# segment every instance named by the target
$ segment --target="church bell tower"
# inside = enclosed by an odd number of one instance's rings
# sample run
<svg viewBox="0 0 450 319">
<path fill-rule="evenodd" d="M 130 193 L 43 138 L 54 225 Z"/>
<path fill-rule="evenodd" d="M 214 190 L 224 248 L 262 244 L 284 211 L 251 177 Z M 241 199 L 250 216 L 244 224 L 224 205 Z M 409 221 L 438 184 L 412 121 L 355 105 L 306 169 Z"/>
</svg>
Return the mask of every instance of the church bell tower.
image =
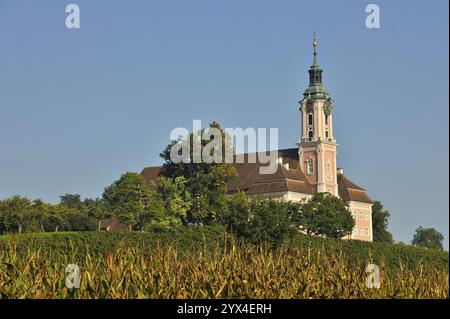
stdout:
<svg viewBox="0 0 450 319">
<path fill-rule="evenodd" d="M 338 196 L 337 176 L 336 167 L 336 141 L 333 134 L 333 101 L 322 83 L 322 70 L 317 61 L 317 44 L 316 37 L 314 34 L 313 45 L 313 63 L 309 70 L 309 85 L 303 94 L 303 98 L 300 102 L 302 136 L 299 142 L 299 164 L 306 177 L 310 184 L 316 187 L 317 192 L 328 192 L 335 196 Z"/>
</svg>

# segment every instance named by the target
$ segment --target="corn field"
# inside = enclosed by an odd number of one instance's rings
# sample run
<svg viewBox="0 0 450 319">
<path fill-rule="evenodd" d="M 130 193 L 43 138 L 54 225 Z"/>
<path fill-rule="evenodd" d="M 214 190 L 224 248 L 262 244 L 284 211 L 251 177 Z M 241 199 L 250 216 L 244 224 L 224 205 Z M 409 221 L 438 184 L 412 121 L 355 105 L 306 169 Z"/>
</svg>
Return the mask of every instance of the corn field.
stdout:
<svg viewBox="0 0 450 319">
<path fill-rule="evenodd" d="M 232 240 L 214 250 L 198 249 L 179 252 L 174 245 L 158 244 L 149 251 L 124 243 L 108 254 L 93 257 L 89 250 L 80 257 L 75 248 L 63 254 L 43 249 L 31 249 L 25 254 L 19 254 L 13 240 L 0 253 L 0 298 L 113 298 L 302 298 L 449 298 L 449 277 L 448 270 L 436 268 L 420 262 L 411 268 L 401 263 L 394 270 L 379 262 L 379 288 L 366 288 L 366 266 L 372 262 L 369 255 L 366 260 L 356 260 L 344 253 L 325 254 L 324 250 L 283 246 L 275 250 L 260 246 L 236 244 Z M 80 271 L 80 288 L 66 288 L 66 268 L 67 264 L 78 264 Z"/>
</svg>

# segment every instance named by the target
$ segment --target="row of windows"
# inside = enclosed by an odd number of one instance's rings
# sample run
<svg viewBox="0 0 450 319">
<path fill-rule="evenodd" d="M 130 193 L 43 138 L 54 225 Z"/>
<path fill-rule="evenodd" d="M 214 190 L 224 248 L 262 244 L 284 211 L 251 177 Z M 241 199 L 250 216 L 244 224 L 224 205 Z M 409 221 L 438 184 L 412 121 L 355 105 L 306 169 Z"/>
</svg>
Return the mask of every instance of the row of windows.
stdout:
<svg viewBox="0 0 450 319">
<path fill-rule="evenodd" d="M 310 113 L 308 115 L 308 122 L 307 120 L 308 125 L 312 126 L 313 124 L 313 115 L 314 114 Z M 325 115 L 325 125 L 328 125 L 328 119 L 329 117 L 326 113 Z"/>
<path fill-rule="evenodd" d="M 308 138 L 313 138 L 314 134 L 313 125 L 313 116 L 310 112 L 310 114 L 308 114 L 308 118 L 307 123 L 309 127 L 308 132 Z M 329 136 L 329 132 L 327 128 L 325 131 L 325 137 L 328 138 Z M 325 125 L 328 125 L 328 115 L 325 115 Z"/>
<path fill-rule="evenodd" d="M 313 174 L 314 172 L 314 164 L 312 160 L 309 160 L 307 163 L 307 173 L 309 174 Z M 329 175 L 330 176 L 332 172 L 331 163 L 328 159 L 326 167 L 327 173 L 327 175 Z"/>
<path fill-rule="evenodd" d="M 369 221 L 370 219 L 370 213 L 368 212 L 364 212 L 364 213 L 360 211 L 353 211 L 352 215 L 355 220 L 364 220 Z"/>
<path fill-rule="evenodd" d="M 311 129 L 309 129 L 308 132 L 308 138 L 310 138 L 310 139 L 314 137 L 314 131 Z M 327 129 L 325 132 L 325 137 L 327 138 L 331 137 L 329 136 L 329 132 Z"/>
<path fill-rule="evenodd" d="M 359 228 L 356 225 L 353 230 L 353 235 L 357 235 L 359 234 L 361 236 L 369 236 L 369 229 L 368 227 L 364 227 L 360 226 Z M 359 230 L 359 232 L 358 233 L 358 228 Z"/>
</svg>

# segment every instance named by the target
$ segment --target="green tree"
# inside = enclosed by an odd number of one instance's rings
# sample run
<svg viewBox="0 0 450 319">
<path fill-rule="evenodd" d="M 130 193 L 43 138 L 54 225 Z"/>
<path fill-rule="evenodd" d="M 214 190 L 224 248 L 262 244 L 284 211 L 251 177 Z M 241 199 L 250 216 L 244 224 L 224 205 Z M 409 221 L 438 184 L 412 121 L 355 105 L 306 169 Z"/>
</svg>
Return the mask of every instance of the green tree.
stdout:
<svg viewBox="0 0 450 319">
<path fill-rule="evenodd" d="M 228 206 L 225 212 L 221 215 L 220 222 L 225 226 L 228 231 L 253 243 L 267 242 L 277 246 L 295 234 L 299 232 L 299 220 L 298 216 L 300 213 L 301 203 L 286 202 L 281 202 L 269 199 L 254 197 L 250 200 L 245 192 L 237 192 L 228 197 Z"/>
<path fill-rule="evenodd" d="M 203 129 L 198 132 L 192 133 L 181 141 L 179 145 L 177 141 L 171 142 L 160 155 L 165 162 L 162 167 L 161 176 L 171 179 L 182 176 L 185 180 L 186 189 L 190 193 L 192 202 L 191 209 L 188 210 L 186 220 L 190 223 L 212 223 L 226 209 L 227 195 L 227 190 L 226 185 L 231 179 L 237 175 L 235 168 L 225 161 L 225 155 L 234 153 L 228 148 L 231 144 L 228 137 L 218 123 L 214 122 L 210 124 L 210 128 L 218 130 L 221 134 L 213 135 L 209 135 L 209 131 Z M 178 145 L 188 146 L 189 154 L 187 155 L 188 161 L 174 162 L 170 153 Z M 199 141 L 200 148 L 200 154 L 208 154 L 217 156 L 215 162 L 208 163 L 195 161 L 194 145 L 194 141 Z M 217 142 L 215 147 L 210 146 Z"/>
<path fill-rule="evenodd" d="M 69 207 L 65 204 L 61 204 L 53 205 L 45 202 L 40 199 L 36 199 L 31 201 L 27 198 L 16 195 L 0 202 L 0 233 L 9 232 L 15 232 L 19 233 L 26 232 L 33 232 L 58 231 L 62 230 L 69 231 L 86 231 L 96 229 L 92 225 L 96 223 L 94 219 L 86 214 L 84 209 L 80 209 Z"/>
<path fill-rule="evenodd" d="M 81 196 L 78 194 L 67 194 L 60 196 L 60 204 L 66 206 L 66 207 L 76 209 L 81 211 L 85 209 L 85 207 L 81 199 Z"/>
<path fill-rule="evenodd" d="M 94 216 L 89 214 L 96 214 L 99 216 L 105 215 L 105 211 L 97 211 L 102 209 L 101 205 L 102 203 L 98 201 L 92 203 L 88 200 L 82 201 L 80 194 L 66 194 L 61 196 L 60 197 L 60 206 L 62 215 L 61 218 L 63 219 L 62 224 L 63 230 L 70 231 L 90 231 L 99 228 L 101 220 L 98 221 L 98 227 L 92 225 L 97 225 L 97 221 L 96 221 Z M 86 203 L 94 204 L 95 208 L 94 206 L 88 207 Z"/>
<path fill-rule="evenodd" d="M 299 226 L 297 223 L 297 219 L 292 215 L 298 213 L 295 208 L 300 207 L 296 204 L 291 202 L 280 202 L 272 199 L 254 198 L 250 201 L 251 219 L 251 235 L 252 241 L 256 243 L 263 242 L 268 242 L 276 246 L 279 245 L 299 231 Z"/>
<path fill-rule="evenodd" d="M 139 217 L 138 222 L 139 228 L 142 230 L 149 230 L 155 228 L 155 227 L 164 228 L 180 224 L 180 220 L 172 216 L 168 216 L 166 213 L 163 199 L 161 194 L 154 191 L 149 191 L 149 205 Z"/>
<path fill-rule="evenodd" d="M 164 214 L 161 202 L 161 198 L 154 192 L 150 190 L 142 175 L 135 173 L 127 172 L 111 185 L 105 188 L 103 195 L 103 199 L 105 203 L 106 209 L 116 217 L 125 222 L 136 225 L 138 228 L 142 228 L 144 224 L 153 219 L 159 219 Z"/>
<path fill-rule="evenodd" d="M 158 188 L 158 193 L 161 194 L 167 219 L 170 220 L 171 225 L 172 224 L 180 225 L 184 222 L 186 222 L 187 214 L 192 205 L 191 196 L 189 192 L 186 187 L 186 180 L 182 175 L 173 179 L 162 177 L 159 179 Z"/>
<path fill-rule="evenodd" d="M 311 199 L 302 206 L 302 211 L 301 222 L 308 235 L 322 235 L 335 238 L 341 238 L 351 233 L 354 226 L 354 221 L 344 202 L 339 198 L 327 193 L 316 193 Z"/>
<path fill-rule="evenodd" d="M 64 212 L 65 228 L 64 230 L 69 231 L 93 231 L 97 229 L 97 223 L 94 218 L 89 216 L 84 213 L 74 209 L 69 209 Z"/>
<path fill-rule="evenodd" d="M 415 246 L 442 250 L 443 248 L 442 243 L 444 236 L 434 228 L 424 228 L 421 226 L 416 229 L 412 242 L 412 244 Z"/>
<path fill-rule="evenodd" d="M 240 237 L 249 238 L 252 236 L 252 227 L 251 222 L 254 216 L 251 210 L 250 202 L 245 192 L 239 191 L 229 196 L 227 200 L 227 208 L 224 212 L 220 217 L 220 222 L 225 226 L 227 230 L 236 235 Z"/>
<path fill-rule="evenodd" d="M 372 219 L 373 237 L 373 241 L 382 242 L 393 243 L 393 237 L 391 233 L 387 229 L 388 223 L 388 219 L 390 215 L 389 211 L 383 209 L 383 204 L 379 201 L 374 201 L 372 207 Z"/>
<path fill-rule="evenodd" d="M 0 213 L 2 224 L 2 229 L 6 232 L 14 232 L 21 233 L 23 232 L 27 222 L 30 222 L 31 218 L 31 202 L 28 198 L 17 195 L 15 195 L 10 198 L 1 201 L 0 206 Z"/>
<path fill-rule="evenodd" d="M 64 231 L 69 229 L 69 225 L 67 220 L 67 216 L 70 212 L 75 210 L 64 205 L 57 204 L 59 205 L 52 205 L 49 207 L 48 216 L 45 223 L 44 227 L 50 231 L 55 232 Z"/>
<path fill-rule="evenodd" d="M 111 214 L 107 209 L 103 199 L 99 198 L 92 199 L 90 198 L 86 198 L 83 202 L 83 204 L 87 209 L 88 216 L 95 218 L 98 221 L 97 230 L 100 230 L 102 220 L 111 216 Z"/>
<path fill-rule="evenodd" d="M 47 203 L 46 203 L 40 199 L 36 199 L 32 201 L 31 210 L 31 214 L 35 220 L 37 227 L 34 231 L 38 231 L 45 232 L 46 230 L 45 225 L 50 217 L 50 209 L 52 205 Z"/>
</svg>

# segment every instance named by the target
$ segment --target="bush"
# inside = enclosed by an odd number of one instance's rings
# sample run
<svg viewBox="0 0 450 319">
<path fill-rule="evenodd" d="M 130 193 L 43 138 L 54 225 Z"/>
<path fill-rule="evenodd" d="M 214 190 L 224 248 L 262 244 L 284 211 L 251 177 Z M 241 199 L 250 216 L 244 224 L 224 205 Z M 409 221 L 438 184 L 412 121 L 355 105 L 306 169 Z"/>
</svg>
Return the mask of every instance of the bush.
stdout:
<svg viewBox="0 0 450 319">
<path fill-rule="evenodd" d="M 436 249 L 425 249 L 403 244 L 394 244 L 378 242 L 370 242 L 355 240 L 339 240 L 331 238 L 320 238 L 299 234 L 290 238 L 287 243 L 289 245 L 299 247 L 306 249 L 310 248 L 314 250 L 324 249 L 329 255 L 341 252 L 347 258 L 355 260 L 364 260 L 368 257 L 376 264 L 381 265 L 382 263 L 392 267 L 399 267 L 401 263 L 404 267 L 413 267 L 422 262 L 426 264 L 434 266 L 440 269 L 448 269 L 449 263 L 449 253 Z"/>
<path fill-rule="evenodd" d="M 74 213 L 67 216 L 67 226 L 68 226 L 67 230 L 74 231 L 92 231 L 97 230 L 98 227 L 96 219 L 93 218 L 81 213 Z"/>
<path fill-rule="evenodd" d="M 38 233 L 10 234 L 0 236 L 0 251 L 4 249 L 11 243 L 17 246 L 17 250 L 19 254 L 26 255 L 32 250 L 50 251 L 56 255 L 70 252 L 80 257 L 84 256 L 88 251 L 94 256 L 105 255 L 115 250 L 123 244 L 128 244 L 136 247 L 140 247 L 149 251 L 158 245 L 163 244 L 168 244 L 177 246 L 180 252 L 190 249 L 196 250 L 200 249 L 208 251 L 223 243 L 224 229 L 220 224 L 213 226 L 201 226 L 165 228 L 155 227 L 146 232 L 112 231 L 76 232 Z"/>
</svg>

